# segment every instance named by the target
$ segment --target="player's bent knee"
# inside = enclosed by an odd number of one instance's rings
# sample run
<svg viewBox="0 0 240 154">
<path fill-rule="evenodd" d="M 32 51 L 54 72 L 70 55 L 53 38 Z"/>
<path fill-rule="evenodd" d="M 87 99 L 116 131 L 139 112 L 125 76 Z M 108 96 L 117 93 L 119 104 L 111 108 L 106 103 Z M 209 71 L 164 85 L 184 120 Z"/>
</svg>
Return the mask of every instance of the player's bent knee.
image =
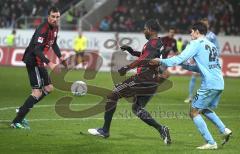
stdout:
<svg viewBox="0 0 240 154">
<path fill-rule="evenodd" d="M 199 115 L 199 111 L 196 109 L 191 109 L 190 113 L 189 114 L 189 115 L 192 119 L 198 115 Z"/>
<path fill-rule="evenodd" d="M 194 116 L 194 112 L 193 114 L 192 110 L 189 114 L 190 118 L 192 118 L 193 120 Z"/>
<path fill-rule="evenodd" d="M 113 100 L 108 100 L 110 101 L 107 101 L 105 108 L 106 111 L 115 110 L 117 105 L 117 102 Z"/>
<path fill-rule="evenodd" d="M 116 93 L 113 92 L 111 93 L 107 96 L 107 99 L 111 100 L 116 101 L 120 98 L 119 97 Z"/>
<path fill-rule="evenodd" d="M 139 115 L 141 108 L 140 106 L 134 103 L 132 106 L 132 111 L 136 116 L 140 116 Z"/>
<path fill-rule="evenodd" d="M 42 90 L 38 89 L 33 89 L 32 92 L 32 96 L 35 96 L 33 97 L 38 98 L 42 96 Z"/>
<path fill-rule="evenodd" d="M 114 111 L 117 105 L 118 97 L 113 91 L 112 93 L 110 93 L 107 97 L 107 99 L 105 109 L 106 111 L 113 110 L 114 108 Z"/>
</svg>

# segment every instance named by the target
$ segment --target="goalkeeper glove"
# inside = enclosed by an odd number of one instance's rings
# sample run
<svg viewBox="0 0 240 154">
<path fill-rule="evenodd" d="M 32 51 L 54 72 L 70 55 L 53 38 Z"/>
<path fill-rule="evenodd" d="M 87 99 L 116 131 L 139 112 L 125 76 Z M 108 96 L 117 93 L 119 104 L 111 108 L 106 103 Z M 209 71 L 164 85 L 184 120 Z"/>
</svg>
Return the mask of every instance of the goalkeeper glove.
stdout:
<svg viewBox="0 0 240 154">
<path fill-rule="evenodd" d="M 123 51 L 127 50 L 130 54 L 134 52 L 134 51 L 130 46 L 124 45 L 120 47 L 122 51 Z"/>
</svg>

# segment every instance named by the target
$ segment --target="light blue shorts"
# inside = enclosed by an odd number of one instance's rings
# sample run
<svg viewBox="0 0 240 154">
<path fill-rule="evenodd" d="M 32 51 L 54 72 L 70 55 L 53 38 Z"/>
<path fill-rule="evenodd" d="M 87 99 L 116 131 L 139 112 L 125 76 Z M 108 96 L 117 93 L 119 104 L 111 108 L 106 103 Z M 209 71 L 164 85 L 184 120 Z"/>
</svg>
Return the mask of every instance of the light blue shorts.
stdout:
<svg viewBox="0 0 240 154">
<path fill-rule="evenodd" d="M 220 95 L 222 92 L 222 90 L 207 90 L 199 89 L 192 102 L 192 108 L 201 109 L 199 110 L 204 109 L 208 109 L 208 108 L 212 109 L 216 108 L 218 104 L 220 99 Z"/>
</svg>

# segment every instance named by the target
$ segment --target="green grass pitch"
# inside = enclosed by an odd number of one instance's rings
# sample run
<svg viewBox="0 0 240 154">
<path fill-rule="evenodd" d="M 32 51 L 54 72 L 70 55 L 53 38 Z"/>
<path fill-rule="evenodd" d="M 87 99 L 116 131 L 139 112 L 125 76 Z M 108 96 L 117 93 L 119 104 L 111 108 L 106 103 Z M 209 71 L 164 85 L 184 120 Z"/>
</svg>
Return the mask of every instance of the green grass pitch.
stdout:
<svg viewBox="0 0 240 154">
<path fill-rule="evenodd" d="M 64 96 L 71 96 L 71 92 L 66 92 L 55 89 L 56 90 L 34 107 L 27 117 L 30 121 L 31 130 L 23 130 L 11 129 L 9 126 L 10 122 L 15 115 L 15 107 L 19 107 L 30 93 L 30 88 L 25 68 L 0 67 L 0 153 L 4 154 L 15 153 L 97 153 L 179 153 L 210 153 L 223 154 L 238 153 L 240 150 L 239 142 L 240 130 L 240 78 L 225 78 L 225 89 L 222 95 L 220 103 L 216 111 L 225 123 L 233 132 L 233 136 L 229 142 L 223 147 L 220 146 L 221 138 L 215 126 L 207 121 L 208 126 L 220 148 L 213 151 L 201 151 L 194 149 L 198 146 L 202 145 L 204 142 L 193 123 L 188 116 L 189 105 L 183 102 L 187 95 L 188 91 L 188 84 L 190 77 L 176 76 L 171 76 L 169 80 L 173 81 L 173 87 L 166 91 L 158 94 L 147 104 L 147 110 L 151 112 L 157 121 L 170 127 L 171 131 L 171 135 L 173 143 L 169 146 L 165 146 L 160 138 L 159 134 L 152 128 L 146 125 L 140 120 L 135 117 L 131 111 L 131 105 L 124 99 L 120 99 L 112 124 L 110 138 L 104 139 L 88 135 L 86 130 L 89 128 L 101 127 L 103 122 L 103 113 L 87 118 L 64 118 L 58 115 L 55 110 L 55 104 L 57 100 Z M 71 107 L 72 110 L 77 111 L 88 108 L 99 102 L 100 97 L 91 95 L 87 95 L 82 97 L 74 97 Z M 97 77 L 93 80 L 85 80 L 88 84 L 100 86 L 112 90 L 113 84 L 110 73 L 98 73 Z M 82 72 L 74 71 L 68 73 L 65 79 L 69 81 L 82 80 Z"/>
</svg>

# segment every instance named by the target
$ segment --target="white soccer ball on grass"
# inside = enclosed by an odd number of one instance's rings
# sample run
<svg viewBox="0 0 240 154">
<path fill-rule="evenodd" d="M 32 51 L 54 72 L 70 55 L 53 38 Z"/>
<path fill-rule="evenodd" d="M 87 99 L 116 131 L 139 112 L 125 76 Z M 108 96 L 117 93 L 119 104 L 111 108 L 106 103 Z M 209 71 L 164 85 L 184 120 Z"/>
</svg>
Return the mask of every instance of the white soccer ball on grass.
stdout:
<svg viewBox="0 0 240 154">
<path fill-rule="evenodd" d="M 72 84 L 71 89 L 71 91 L 74 96 L 83 96 L 87 94 L 87 84 L 83 81 L 76 81 Z"/>
</svg>

